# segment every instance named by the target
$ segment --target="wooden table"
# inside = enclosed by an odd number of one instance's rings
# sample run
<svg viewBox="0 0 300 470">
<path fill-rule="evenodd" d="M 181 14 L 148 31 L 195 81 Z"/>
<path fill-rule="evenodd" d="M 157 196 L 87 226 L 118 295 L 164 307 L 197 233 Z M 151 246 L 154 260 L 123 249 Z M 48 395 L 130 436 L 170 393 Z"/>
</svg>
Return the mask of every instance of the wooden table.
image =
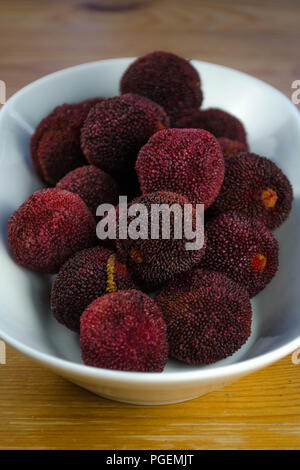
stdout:
<svg viewBox="0 0 300 470">
<path fill-rule="evenodd" d="M 299 47 L 300 43 L 300 3 L 296 0 L 250 0 L 246 2 L 206 0 L 154 0 L 139 8 L 121 12 L 100 11 L 98 1 L 58 0 L 0 0 L 0 79 L 6 82 L 8 96 L 31 81 L 56 70 L 79 63 L 111 57 L 140 55 L 155 49 L 169 50 L 184 56 L 215 62 L 242 70 L 265 80 L 291 96 L 291 81 L 300 79 Z M 0 367 L 0 449 L 209 449 L 300 448 L 300 366 L 293 365 L 289 357 L 230 386 L 201 398 L 185 403 L 160 407 L 138 407 L 111 402 L 97 397 L 63 380 L 11 348 L 7 348 L 7 364 Z"/>
</svg>

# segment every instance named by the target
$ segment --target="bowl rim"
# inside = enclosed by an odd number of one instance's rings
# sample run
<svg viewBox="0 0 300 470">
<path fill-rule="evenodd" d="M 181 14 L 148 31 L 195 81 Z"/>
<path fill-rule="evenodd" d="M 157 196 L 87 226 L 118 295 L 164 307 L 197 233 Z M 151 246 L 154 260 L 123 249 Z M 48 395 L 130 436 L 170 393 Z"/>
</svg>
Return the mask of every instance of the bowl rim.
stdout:
<svg viewBox="0 0 300 470">
<path fill-rule="evenodd" d="M 57 358 L 49 354 L 41 352 L 18 341 L 0 330 L 0 338 L 16 349 L 40 363 L 45 364 L 53 368 L 65 371 L 85 378 L 104 379 L 114 382 L 123 382 L 139 384 L 145 383 L 158 384 L 199 381 L 213 379 L 221 379 L 227 376 L 237 376 L 244 375 L 264 367 L 286 356 L 299 348 L 300 348 L 300 337 L 297 338 L 277 349 L 250 359 L 236 363 L 207 369 L 201 368 L 196 370 L 178 371 L 171 371 L 167 373 L 158 373 L 122 371 L 99 368 L 73 362 L 65 359 Z"/>
<path fill-rule="evenodd" d="M 145 383 L 152 384 L 156 384 L 185 382 L 190 382 L 213 379 L 221 379 L 227 376 L 241 376 L 261 368 L 274 362 L 293 352 L 300 347 L 300 335 L 282 346 L 273 350 L 255 357 L 236 363 L 210 368 L 199 368 L 195 370 L 169 371 L 166 373 L 159 373 L 120 371 L 94 367 L 55 357 L 50 354 L 42 352 L 37 349 L 28 346 L 4 332 L 0 326 L 0 338 L 16 349 L 40 363 L 47 365 L 57 370 L 65 371 L 78 376 L 95 379 L 104 379 L 113 382 L 123 382 L 141 384 Z M 123 62 L 127 66 L 137 57 L 122 57 L 88 62 L 65 68 L 46 75 L 30 83 L 19 90 L 8 99 L 0 111 L 0 127 L 10 107 L 19 96 L 37 86 L 55 78 L 83 68 L 92 68 L 100 64 L 108 64 L 118 62 Z M 232 72 L 258 83 L 259 85 L 270 89 L 284 99 L 289 109 L 296 119 L 300 132 L 300 113 L 294 104 L 279 90 L 264 81 L 244 72 L 222 65 L 194 59 L 190 62 L 195 65 L 209 65 Z"/>
</svg>

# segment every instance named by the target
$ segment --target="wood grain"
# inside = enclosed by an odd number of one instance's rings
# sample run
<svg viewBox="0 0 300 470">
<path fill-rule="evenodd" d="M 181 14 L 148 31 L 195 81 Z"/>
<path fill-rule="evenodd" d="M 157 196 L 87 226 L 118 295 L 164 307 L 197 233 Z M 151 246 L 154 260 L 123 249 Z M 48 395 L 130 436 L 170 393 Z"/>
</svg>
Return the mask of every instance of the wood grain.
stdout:
<svg viewBox="0 0 300 470">
<path fill-rule="evenodd" d="M 300 3 L 296 0 L 250 0 L 246 2 L 207 0 L 154 0 L 136 9 L 120 12 L 100 11 L 98 1 L 58 0 L 0 0 L 0 79 L 6 82 L 8 96 L 33 80 L 59 69 L 76 64 L 104 58 L 140 55 L 156 49 L 169 50 L 184 56 L 223 64 L 252 74 L 272 84 L 290 96 L 292 81 L 300 78 L 299 46 L 300 42 Z M 0 449 L 8 449 L 263 449 L 300 449 L 300 366 L 293 365 L 289 357 L 230 386 L 191 402 L 160 407 L 138 407 L 111 402 L 95 396 L 69 383 L 9 347 L 6 365 L 0 365 Z"/>
<path fill-rule="evenodd" d="M 136 406 L 116 403 L 96 396 L 73 385 L 36 364 L 9 347 L 7 353 L 7 364 L 0 366 L 0 449 L 185 449 L 300 449 L 300 365 L 293 365 L 288 357 L 262 371 L 257 372 L 225 388 L 189 402 L 164 406 Z"/>
<path fill-rule="evenodd" d="M 233 0 L 155 0 L 151 0 L 142 7 L 124 12 L 101 12 L 90 6 L 99 4 L 102 0 L 0 0 L 0 35 L 1 79 L 6 81 L 9 95 L 31 81 L 53 71 L 79 63 L 106 58 L 139 55 L 157 49 L 169 50 L 187 57 L 205 60 L 234 67 L 263 79 L 290 95 L 290 85 L 292 80 L 300 77 L 299 47 L 300 41 L 300 30 L 299 26 L 300 4 L 297 0 L 252 0 L 245 2 L 237 2 Z"/>
</svg>

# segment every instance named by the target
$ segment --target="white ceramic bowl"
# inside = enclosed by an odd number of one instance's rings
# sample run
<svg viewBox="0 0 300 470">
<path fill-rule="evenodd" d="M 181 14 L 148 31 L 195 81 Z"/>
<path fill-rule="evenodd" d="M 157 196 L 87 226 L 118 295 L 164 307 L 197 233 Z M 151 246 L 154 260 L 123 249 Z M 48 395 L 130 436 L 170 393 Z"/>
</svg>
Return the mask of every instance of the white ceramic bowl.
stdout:
<svg viewBox="0 0 300 470">
<path fill-rule="evenodd" d="M 29 85 L 14 95 L 3 108 L 0 115 L 0 214 L 1 220 L 0 261 L 0 337 L 12 346 L 78 385 L 110 399 L 138 404 L 167 404 L 195 398 L 267 365 L 290 353 L 300 346 L 300 308 L 299 304 L 300 262 L 299 228 L 300 224 L 300 119 L 298 111 L 285 96 L 275 89 L 259 80 L 240 72 L 218 65 L 197 61 L 192 61 L 202 77 L 205 100 L 204 107 L 217 106 L 235 114 L 245 123 L 252 151 L 269 157 L 281 167 L 293 184 L 295 199 L 290 217 L 275 233 L 280 245 L 280 270 L 276 277 L 261 294 L 253 300 L 254 317 L 252 335 L 244 347 L 231 357 L 210 366 L 190 366 L 171 360 L 163 373 L 139 373 L 115 371 L 84 366 L 81 361 L 78 336 L 56 322 L 49 310 L 50 277 L 38 275 L 19 266 L 11 259 L 7 244 L 7 221 L 12 212 L 34 191 L 42 186 L 33 173 L 29 153 L 30 136 L 39 121 L 56 106 L 64 102 L 73 102 L 96 96 L 112 96 L 118 94 L 119 80 L 123 72 L 133 59 L 114 59 L 85 64 L 66 69 L 47 76 Z"/>
</svg>

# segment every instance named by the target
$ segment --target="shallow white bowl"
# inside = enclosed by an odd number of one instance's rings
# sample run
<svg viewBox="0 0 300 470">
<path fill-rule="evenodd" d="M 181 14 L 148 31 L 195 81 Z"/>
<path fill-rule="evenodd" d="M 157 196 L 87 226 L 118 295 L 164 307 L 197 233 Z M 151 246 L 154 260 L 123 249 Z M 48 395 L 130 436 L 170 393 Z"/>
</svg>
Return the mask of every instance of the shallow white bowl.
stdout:
<svg viewBox="0 0 300 470">
<path fill-rule="evenodd" d="M 19 266 L 12 260 L 7 247 L 7 221 L 12 212 L 34 191 L 42 186 L 33 173 L 29 153 L 30 136 L 39 121 L 57 105 L 67 102 L 73 102 L 96 96 L 112 96 L 118 94 L 119 78 L 133 59 L 115 59 L 84 64 L 54 73 L 31 84 L 14 95 L 3 108 L 0 115 L 0 218 L 1 231 L 0 248 L 0 337 L 9 344 L 73 382 L 85 388 L 110 399 L 139 404 L 167 404 L 195 398 L 278 360 L 300 346 L 300 308 L 299 304 L 300 270 L 300 247 L 298 242 L 300 221 L 300 119 L 298 111 L 284 95 L 264 82 L 243 73 L 218 65 L 197 61 L 192 61 L 202 78 L 205 99 L 204 107 L 216 106 L 232 112 L 244 122 L 247 130 L 251 150 L 269 157 L 279 165 L 290 179 L 294 187 L 295 199 L 290 219 L 274 233 L 280 244 L 280 270 L 276 277 L 262 293 L 253 300 L 254 319 L 251 337 L 241 350 L 231 357 L 210 366 L 190 366 L 171 360 L 163 373 L 137 373 L 106 370 L 84 366 L 81 361 L 78 336 L 56 322 L 49 310 L 50 277 L 38 275 Z"/>
</svg>

